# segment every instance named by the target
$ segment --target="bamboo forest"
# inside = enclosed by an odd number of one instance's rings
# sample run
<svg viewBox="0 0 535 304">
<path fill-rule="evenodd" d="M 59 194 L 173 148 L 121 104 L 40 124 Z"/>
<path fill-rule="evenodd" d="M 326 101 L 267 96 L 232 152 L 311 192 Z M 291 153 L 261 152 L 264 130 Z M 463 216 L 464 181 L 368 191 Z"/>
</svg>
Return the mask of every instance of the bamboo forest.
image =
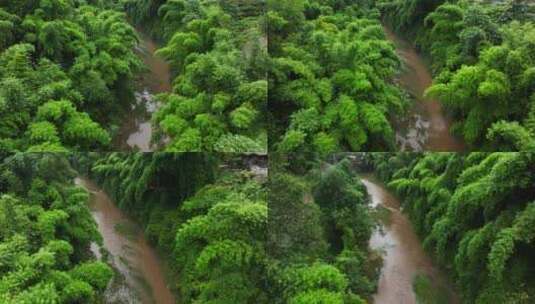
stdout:
<svg viewBox="0 0 535 304">
<path fill-rule="evenodd" d="M 488 303 L 535 303 L 535 247 L 534 242 L 535 228 L 535 157 L 532 153 L 493 153 L 475 152 L 467 154 L 447 153 L 406 153 L 352 153 L 334 154 L 325 159 L 317 159 L 305 167 L 298 158 L 286 155 L 270 168 L 268 239 L 268 256 L 272 269 L 268 276 L 277 303 Z"/>
<path fill-rule="evenodd" d="M 297 0 L 268 0 L 269 52 L 272 61 L 269 72 L 270 91 L 268 96 L 273 122 L 270 145 L 273 150 L 289 153 L 306 153 L 310 151 L 323 154 L 348 151 L 533 151 L 535 95 L 533 76 L 535 58 L 533 54 L 535 7 L 532 1 L 512 0 L 495 1 L 475 0 L 367 0 L 345 1 Z"/>
<path fill-rule="evenodd" d="M 259 18 L 264 15 L 262 2 L 255 1 L 214 3 L 210 1 L 156 1 L 6 0 L 0 2 L 0 137 L 0 149 L 7 151 L 59 152 L 72 151 L 120 151 L 137 150 L 255 152 L 265 152 L 267 148 L 266 108 L 267 82 L 265 76 L 267 56 L 265 34 Z"/>
<path fill-rule="evenodd" d="M 252 299 L 263 299 L 262 280 L 266 265 L 264 248 L 267 219 L 266 162 L 264 157 L 189 153 L 147 153 L 123 154 L 115 152 L 102 154 L 96 153 L 64 154 L 52 153 L 22 153 L 3 156 L 0 167 L 0 303 L 175 303 L 179 295 L 182 303 L 248 303 Z"/>
<path fill-rule="evenodd" d="M 0 304 L 535 304 L 535 0 L 0 0 Z"/>
</svg>

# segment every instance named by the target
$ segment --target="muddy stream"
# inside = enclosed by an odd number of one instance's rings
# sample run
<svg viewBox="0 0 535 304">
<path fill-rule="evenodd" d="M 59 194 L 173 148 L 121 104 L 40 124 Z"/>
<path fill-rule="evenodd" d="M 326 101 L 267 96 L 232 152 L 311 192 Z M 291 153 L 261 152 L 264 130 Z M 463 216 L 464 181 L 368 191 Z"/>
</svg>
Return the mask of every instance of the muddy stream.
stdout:
<svg viewBox="0 0 535 304">
<path fill-rule="evenodd" d="M 413 229 L 409 219 L 400 211 L 400 202 L 391 194 L 385 188 L 372 174 L 362 174 L 361 179 L 371 198 L 372 207 L 384 207 L 390 212 L 389 220 L 384 222 L 381 228 L 374 231 L 370 240 L 370 248 L 381 251 L 383 258 L 383 266 L 378 284 L 378 289 L 374 297 L 374 304 L 412 304 L 417 303 L 415 294 L 413 290 L 413 280 L 418 275 L 422 275 L 428 278 L 433 286 L 439 290 L 443 290 L 449 298 L 448 303 L 457 304 L 459 301 L 445 275 L 433 265 L 433 261 L 424 251 L 419 238 Z"/>
<path fill-rule="evenodd" d="M 152 134 L 151 115 L 159 108 L 154 95 L 171 91 L 171 74 L 169 64 L 163 59 L 154 54 L 159 47 L 155 41 L 141 29 L 137 29 L 139 40 L 139 44 L 135 50 L 142 60 L 146 68 L 146 72 L 142 74 L 137 86 L 135 94 L 135 101 L 129 113 L 126 117 L 114 141 L 114 146 L 120 150 L 126 151 L 137 150 L 144 152 L 149 152 L 155 150 L 151 141 Z"/>
<path fill-rule="evenodd" d="M 99 231 L 103 237 L 103 247 L 108 253 L 109 260 L 114 267 L 124 278 L 120 283 L 115 283 L 116 279 L 108 288 L 105 295 L 107 303 L 138 303 L 175 304 L 175 298 L 168 287 L 164 279 L 163 264 L 154 250 L 143 235 L 143 230 L 126 216 L 111 200 L 106 193 L 90 180 L 80 177 L 75 179 L 76 184 L 86 189 L 90 194 L 89 208 L 98 226 Z M 98 244 L 92 244 L 91 249 L 98 259 L 104 258 Z"/>
<path fill-rule="evenodd" d="M 432 85 L 432 76 L 427 65 L 412 45 L 397 35 L 385 25 L 384 30 L 388 39 L 394 43 L 398 55 L 402 60 L 404 68 L 399 78 L 402 87 L 406 89 L 414 98 L 414 102 L 406 117 L 402 120 L 394 122 L 396 129 L 396 141 L 401 151 L 464 151 L 464 145 L 462 141 L 449 133 L 451 121 L 445 114 L 441 104 L 438 100 L 428 99 L 424 97 L 424 91 Z"/>
</svg>

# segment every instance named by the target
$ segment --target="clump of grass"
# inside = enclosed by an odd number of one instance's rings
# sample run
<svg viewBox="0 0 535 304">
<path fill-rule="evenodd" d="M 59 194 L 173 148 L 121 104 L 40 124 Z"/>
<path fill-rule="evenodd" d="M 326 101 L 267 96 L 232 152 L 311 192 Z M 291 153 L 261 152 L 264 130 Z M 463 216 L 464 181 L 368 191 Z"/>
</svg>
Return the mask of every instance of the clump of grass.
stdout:
<svg viewBox="0 0 535 304">
<path fill-rule="evenodd" d="M 436 286 L 430 279 L 427 275 L 418 274 L 413 280 L 413 290 L 416 296 L 416 304 L 449 304 L 449 294 L 447 290 L 441 286 Z"/>
</svg>

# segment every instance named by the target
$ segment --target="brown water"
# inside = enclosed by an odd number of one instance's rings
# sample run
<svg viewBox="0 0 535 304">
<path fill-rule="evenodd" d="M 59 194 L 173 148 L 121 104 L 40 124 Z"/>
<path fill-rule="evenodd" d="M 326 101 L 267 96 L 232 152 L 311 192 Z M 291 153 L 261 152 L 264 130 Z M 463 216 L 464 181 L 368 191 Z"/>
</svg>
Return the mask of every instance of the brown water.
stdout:
<svg viewBox="0 0 535 304">
<path fill-rule="evenodd" d="M 415 304 L 416 300 L 412 285 L 414 277 L 419 274 L 427 276 L 434 285 L 450 294 L 450 303 L 459 303 L 447 279 L 441 271 L 433 265 L 432 261 L 423 249 L 420 241 L 407 217 L 400 210 L 400 202 L 391 194 L 371 175 L 361 175 L 361 180 L 367 189 L 372 201 L 372 207 L 382 206 L 390 211 L 390 218 L 382 227 L 374 232 L 370 240 L 370 248 L 383 252 L 383 266 L 378 284 L 378 289 L 374 297 L 374 304 Z"/>
<path fill-rule="evenodd" d="M 451 121 L 445 114 L 441 104 L 438 100 L 430 99 L 424 98 L 424 91 L 432 85 L 432 76 L 426 64 L 413 46 L 385 26 L 384 30 L 388 39 L 392 41 L 396 46 L 398 55 L 402 58 L 405 68 L 400 76 L 399 80 L 401 84 L 415 99 L 414 105 L 405 119 L 396 122 L 397 128 L 396 140 L 402 151 L 464 151 L 464 145 L 462 141 L 449 133 Z"/>
<path fill-rule="evenodd" d="M 147 69 L 147 73 L 143 74 L 137 91 L 135 95 L 136 102 L 133 106 L 130 114 L 126 119 L 118 135 L 115 140 L 115 146 L 122 150 L 138 150 L 144 152 L 149 152 L 155 150 L 151 142 L 152 134 L 151 116 L 157 110 L 158 106 L 154 95 L 160 93 L 169 92 L 172 90 L 170 81 L 171 77 L 169 65 L 165 60 L 155 55 L 158 45 L 147 35 L 142 30 L 138 30 L 138 34 L 140 41 L 136 51 L 143 61 Z"/>
<path fill-rule="evenodd" d="M 108 195 L 90 180 L 80 177 L 75 180 L 76 184 L 88 190 L 91 194 L 90 205 L 91 212 L 103 237 L 103 246 L 109 252 L 112 264 L 124 277 L 126 285 L 118 290 L 106 293 L 107 300 L 114 303 L 142 303 L 175 304 L 175 298 L 166 284 L 161 263 L 156 253 L 144 237 L 142 229 L 129 219 L 111 200 Z M 91 247 L 97 258 L 101 258 L 100 249 L 94 243 Z M 128 233 L 118 231 L 118 227 L 127 227 Z"/>
</svg>

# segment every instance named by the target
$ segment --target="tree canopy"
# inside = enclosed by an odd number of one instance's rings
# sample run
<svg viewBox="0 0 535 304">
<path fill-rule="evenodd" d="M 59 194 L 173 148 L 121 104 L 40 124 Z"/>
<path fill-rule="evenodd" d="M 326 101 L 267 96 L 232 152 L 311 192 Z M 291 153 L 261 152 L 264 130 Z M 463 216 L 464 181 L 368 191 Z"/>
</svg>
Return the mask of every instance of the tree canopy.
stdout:
<svg viewBox="0 0 535 304">
<path fill-rule="evenodd" d="M 126 1 L 125 8 L 138 24 L 148 28 L 165 45 L 155 52 L 169 63 L 173 72 L 172 91 L 160 94 L 157 99 L 161 106 L 151 119 L 155 130 L 153 136 L 155 142 L 166 141 L 165 150 L 177 152 L 200 151 L 241 152 L 267 152 L 267 93 L 268 87 L 266 79 L 267 61 L 267 46 L 264 17 L 265 1 L 249 0 L 215 1 L 198 1 L 170 0 L 168 1 Z"/>
<path fill-rule="evenodd" d="M 406 95 L 390 81 L 400 69 L 400 62 L 391 43 L 387 41 L 379 19 L 380 14 L 372 1 L 359 1 L 355 4 L 344 1 L 313 1 L 268 1 L 269 52 L 271 59 L 269 73 L 269 111 L 274 118 L 272 130 L 272 147 L 282 152 L 297 153 L 313 150 L 325 155 L 336 151 L 393 150 L 395 134 L 390 121 L 390 114 L 402 114 L 407 104 Z"/>
<path fill-rule="evenodd" d="M 0 229 L 0 301 L 6 303 L 100 303 L 102 295 L 113 275 L 113 271 L 107 264 L 95 260 L 89 252 L 90 242 L 102 243 L 102 239 L 87 206 L 88 195 L 85 191 L 73 185 L 72 178 L 76 175 L 63 154 L 13 154 L 2 158 L 0 165 Z"/>
<path fill-rule="evenodd" d="M 348 162 L 341 162 L 333 165 L 317 163 L 315 168 L 301 175 L 293 171 L 279 159 L 270 173 L 269 194 L 268 247 L 270 270 L 268 274 L 272 303 L 299 303 L 364 304 L 375 291 L 379 272 L 380 261 L 375 253 L 367 247 L 375 224 L 372 218 L 367 192 Z"/>
<path fill-rule="evenodd" d="M 534 157 L 533 153 L 471 153 L 467 155 L 448 153 L 418 154 L 375 154 L 369 155 L 378 173 L 399 196 L 403 197 L 403 209 L 409 216 L 415 228 L 422 237 L 424 245 L 453 275 L 461 292 L 463 303 L 530 303 L 535 296 L 532 254 L 535 249 L 533 242 L 534 198 L 533 185 L 535 181 L 533 173 Z"/>
<path fill-rule="evenodd" d="M 532 151 L 535 147 L 532 119 L 535 89 L 531 77 L 535 63 L 532 50 L 534 35 L 533 19 L 535 7 L 527 1 L 519 0 L 488 3 L 488 1 L 412 1 L 382 0 L 379 6 L 388 22 L 401 32 L 408 33 L 422 50 L 430 54 L 435 75 L 434 84 L 427 92 L 427 96 L 436 97 L 441 101 L 454 120 L 451 131 L 463 138 L 472 150 L 511 151 Z"/>
<path fill-rule="evenodd" d="M 218 170 L 221 161 L 228 165 L 242 160 L 236 156 L 227 157 L 208 153 L 162 153 L 144 153 L 127 154 L 115 153 L 90 155 L 81 159 L 78 165 L 80 169 L 84 168 L 114 199 L 119 207 L 142 223 L 147 237 L 164 255 L 171 272 L 171 288 L 180 294 L 181 301 L 185 303 L 269 303 L 265 289 L 266 257 L 265 249 L 268 211 L 266 200 L 267 192 L 263 181 L 255 179 L 241 164 L 234 170 Z"/>
<path fill-rule="evenodd" d="M 0 84 L 0 149 L 6 151 L 27 151 L 103 150 L 109 147 L 113 124 L 117 122 L 113 114 L 121 113 L 128 105 L 129 83 L 139 71 L 140 61 L 133 51 L 138 36 L 126 21 L 125 14 L 109 8 L 110 4 L 95 3 L 89 4 L 84 1 L 42 1 L 3 1 L 0 5 Z"/>
</svg>

